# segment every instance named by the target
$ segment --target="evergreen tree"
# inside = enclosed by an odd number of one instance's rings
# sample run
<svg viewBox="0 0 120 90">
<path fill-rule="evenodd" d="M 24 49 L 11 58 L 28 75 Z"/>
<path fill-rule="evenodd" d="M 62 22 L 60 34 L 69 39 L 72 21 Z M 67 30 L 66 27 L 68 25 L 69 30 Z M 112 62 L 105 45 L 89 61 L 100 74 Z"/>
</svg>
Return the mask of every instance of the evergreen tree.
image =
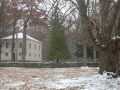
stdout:
<svg viewBox="0 0 120 90">
<path fill-rule="evenodd" d="M 59 8 L 56 6 L 53 11 L 51 17 L 51 23 L 50 21 L 52 31 L 51 34 L 50 40 L 48 53 L 47 58 L 50 59 L 57 60 L 57 63 L 59 63 L 59 61 L 65 59 L 69 59 L 71 56 L 69 52 L 68 47 L 66 40 L 65 32 L 65 28 L 63 24 L 64 22 L 64 18 Z"/>
<path fill-rule="evenodd" d="M 83 57 L 83 45 L 79 44 L 78 44 L 75 46 L 79 49 L 73 54 L 78 57 Z M 93 59 L 93 46 L 87 45 L 87 53 L 88 59 L 89 57 L 92 61 Z"/>
</svg>

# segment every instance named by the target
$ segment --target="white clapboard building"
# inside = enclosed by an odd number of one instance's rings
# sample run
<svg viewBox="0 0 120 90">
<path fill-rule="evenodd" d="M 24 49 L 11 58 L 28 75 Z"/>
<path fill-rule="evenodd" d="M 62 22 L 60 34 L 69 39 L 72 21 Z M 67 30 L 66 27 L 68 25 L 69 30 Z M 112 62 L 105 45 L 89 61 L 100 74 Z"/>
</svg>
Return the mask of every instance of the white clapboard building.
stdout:
<svg viewBox="0 0 120 90">
<path fill-rule="evenodd" d="M 38 61 L 42 61 L 42 42 L 37 40 L 33 38 L 28 35 L 26 35 L 26 59 L 24 60 L 29 61 L 33 61 L 31 62 Z M 14 61 L 20 61 L 22 58 L 22 45 L 23 33 L 20 32 L 20 33 L 15 34 L 14 37 L 15 37 L 14 44 L 14 52 L 13 57 Z M 12 45 L 11 47 L 12 41 L 12 35 L 4 38 L 3 37 L 4 43 L 2 46 L 1 60 L 3 61 L 7 61 L 11 60 L 11 49 Z"/>
</svg>

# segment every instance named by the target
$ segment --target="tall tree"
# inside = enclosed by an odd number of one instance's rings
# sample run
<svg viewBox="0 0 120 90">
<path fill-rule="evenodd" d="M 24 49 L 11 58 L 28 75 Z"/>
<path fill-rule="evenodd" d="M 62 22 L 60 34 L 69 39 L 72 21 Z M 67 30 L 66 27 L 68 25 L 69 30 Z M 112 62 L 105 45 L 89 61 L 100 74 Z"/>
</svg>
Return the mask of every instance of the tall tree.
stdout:
<svg viewBox="0 0 120 90">
<path fill-rule="evenodd" d="M 40 3 L 44 1 L 45 0 L 24 0 L 22 1 L 23 7 L 25 3 L 25 7 L 23 9 L 22 20 L 23 18 L 23 34 L 22 47 L 22 62 L 25 62 L 26 52 L 26 31 L 29 21 L 33 19 L 31 18 L 32 16 L 35 17 L 34 13 L 35 14 L 33 11 L 33 7 L 34 9 L 38 9 Z M 37 18 L 37 15 L 36 16 Z M 39 16 L 39 15 L 38 14 L 38 16 Z"/>
<path fill-rule="evenodd" d="M 11 20 L 10 9 L 9 11 L 10 5 L 9 6 L 10 2 L 11 1 L 1 0 L 0 1 L 0 61 L 1 59 L 1 53 L 2 51 L 1 50 L 2 46 L 5 41 L 6 40 L 1 39 L 6 36 L 7 36 L 8 32 L 9 29 L 12 24 Z"/>
<path fill-rule="evenodd" d="M 116 37 L 119 37 L 119 33 L 120 29 L 119 30 L 120 22 L 119 24 L 120 18 L 120 14 L 119 16 L 120 8 L 120 0 L 116 0 L 116 2 L 113 0 L 99 0 L 99 4 L 98 4 L 97 0 L 93 0 L 93 4 L 95 2 L 96 5 L 99 5 L 96 9 L 96 6 L 95 9 L 90 9 L 93 11 L 90 13 L 92 17 L 88 16 L 88 9 L 87 5 L 85 1 L 90 1 L 88 0 L 76 0 L 76 2 L 75 2 L 72 0 L 70 0 L 77 8 L 84 22 L 83 23 L 86 28 L 86 32 L 91 42 L 95 48 L 99 53 L 99 68 L 100 66 L 99 73 L 101 74 L 105 71 L 109 72 L 113 72 L 117 74 L 115 75 L 119 75 L 120 74 L 119 67 L 119 62 L 118 57 L 120 48 L 119 43 L 119 38 Z M 93 6 L 89 4 L 89 8 Z M 95 33 L 96 32 L 97 32 L 96 36 Z M 115 39 L 112 38 L 114 37 Z M 95 28 L 95 31 L 94 30 Z"/>
<path fill-rule="evenodd" d="M 10 3 L 11 6 L 10 6 L 11 20 L 13 22 L 13 26 L 12 37 L 11 52 L 11 62 L 13 62 L 15 60 L 14 55 L 15 42 L 14 41 L 14 36 L 16 29 L 17 22 L 21 17 L 21 10 L 18 10 L 19 2 L 18 0 L 14 1 L 11 1 L 11 5 Z"/>
<path fill-rule="evenodd" d="M 22 62 L 25 62 L 26 52 L 26 30 L 28 22 L 29 21 L 32 14 L 33 7 L 33 3 L 32 0 L 29 1 L 29 0 L 24 1 L 26 2 L 26 5 L 27 9 L 25 13 L 24 11 L 23 18 L 23 34 L 22 47 Z M 23 1 L 23 3 L 24 3 L 24 2 Z"/>
<path fill-rule="evenodd" d="M 69 59 L 71 56 L 69 52 L 66 40 L 65 33 L 65 28 L 63 24 L 64 24 L 64 18 L 61 12 L 61 11 L 58 6 L 58 2 L 55 7 L 54 5 L 54 9 L 51 16 L 51 22 L 50 20 L 51 28 L 52 32 L 51 33 L 50 44 L 48 52 L 48 56 L 47 57 L 48 59 L 52 59 L 57 60 L 57 63 L 61 62 L 59 61 L 65 59 Z"/>
</svg>

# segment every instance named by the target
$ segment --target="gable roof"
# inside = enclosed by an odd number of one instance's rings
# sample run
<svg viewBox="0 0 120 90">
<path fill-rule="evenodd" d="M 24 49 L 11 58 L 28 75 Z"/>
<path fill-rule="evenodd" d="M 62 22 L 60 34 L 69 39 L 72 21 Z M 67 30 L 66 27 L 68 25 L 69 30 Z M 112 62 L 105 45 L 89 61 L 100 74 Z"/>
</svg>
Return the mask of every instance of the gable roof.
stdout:
<svg viewBox="0 0 120 90">
<path fill-rule="evenodd" d="M 14 35 L 15 40 L 17 36 L 17 39 L 23 39 L 23 33 L 21 32 L 19 33 L 14 34 Z M 39 42 L 42 42 L 38 40 L 26 34 L 26 38 L 29 39 Z M 12 35 L 8 36 L 1 39 L 12 39 Z"/>
</svg>

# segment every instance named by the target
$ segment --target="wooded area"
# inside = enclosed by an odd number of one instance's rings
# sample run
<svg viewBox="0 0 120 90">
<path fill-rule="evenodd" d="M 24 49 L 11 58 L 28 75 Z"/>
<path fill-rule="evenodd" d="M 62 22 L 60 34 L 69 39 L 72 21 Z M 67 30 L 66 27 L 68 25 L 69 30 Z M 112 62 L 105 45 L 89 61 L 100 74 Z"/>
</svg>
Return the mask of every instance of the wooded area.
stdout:
<svg viewBox="0 0 120 90">
<path fill-rule="evenodd" d="M 117 75 L 116 76 L 120 75 L 119 65 L 120 53 L 120 0 L 1 0 L 0 3 L 0 54 L 1 52 L 2 44 L 7 41 L 2 39 L 4 37 L 12 34 L 13 36 L 12 40 L 11 55 L 11 62 L 13 62 L 14 44 L 14 34 L 19 32 L 23 32 L 22 51 L 22 62 L 25 62 L 26 50 L 26 34 L 28 34 L 38 40 L 42 41 L 44 45 L 43 48 L 43 61 L 47 61 L 47 56 L 49 57 L 48 61 L 51 60 L 55 60 L 59 61 L 60 60 L 66 62 L 66 61 L 75 62 L 83 62 L 83 65 L 86 66 L 89 59 L 95 62 L 98 61 L 99 63 L 99 68 L 100 66 L 99 73 L 101 74 L 105 71 L 109 72 L 113 72 Z"/>
</svg>

